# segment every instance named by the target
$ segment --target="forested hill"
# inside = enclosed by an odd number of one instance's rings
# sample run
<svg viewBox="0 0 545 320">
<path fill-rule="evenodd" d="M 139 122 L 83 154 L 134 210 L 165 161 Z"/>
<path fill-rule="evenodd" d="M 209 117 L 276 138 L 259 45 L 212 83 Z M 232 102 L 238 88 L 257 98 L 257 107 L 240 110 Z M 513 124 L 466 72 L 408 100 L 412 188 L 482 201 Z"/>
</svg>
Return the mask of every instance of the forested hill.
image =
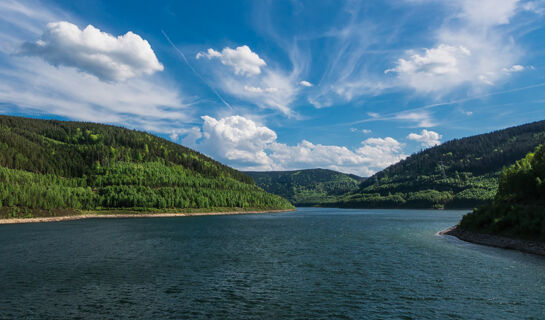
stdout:
<svg viewBox="0 0 545 320">
<path fill-rule="evenodd" d="M 252 178 L 190 149 L 147 133 L 113 126 L 92 123 L 45 120 L 6 116 L 0 116 L 0 216 L 18 215 L 22 212 L 38 213 L 46 210 L 55 215 L 55 209 L 85 209 L 94 210 L 128 208 L 141 210 L 156 209 L 226 209 L 233 208 L 264 209 L 282 209 L 292 207 L 285 199 L 267 193 L 255 185 Z"/>
<path fill-rule="evenodd" d="M 504 169 L 500 177 L 498 193 L 492 203 L 476 210 L 472 213 L 464 216 L 459 226 L 462 229 L 483 233 L 532 240 L 545 241 L 545 145 L 541 145 L 533 153 L 529 153 L 523 158 L 508 168 Z"/>
<path fill-rule="evenodd" d="M 510 165 L 545 141 L 545 120 L 528 124 L 465 138 L 453 140 L 417 153 L 400 162 L 389 167 L 366 180 L 358 191 L 343 196 L 335 205 L 342 207 L 385 208 L 472 208 L 490 201 L 497 192 L 497 179 L 502 168 Z"/>
<path fill-rule="evenodd" d="M 339 195 L 358 189 L 360 182 L 366 179 L 351 174 L 347 174 L 327 169 L 305 169 L 307 170 L 285 171 L 257 172 L 244 172 L 255 180 L 256 184 L 268 192 L 279 195 L 287 199 L 293 204 L 298 206 L 313 205 L 329 201 L 335 201 Z"/>
</svg>

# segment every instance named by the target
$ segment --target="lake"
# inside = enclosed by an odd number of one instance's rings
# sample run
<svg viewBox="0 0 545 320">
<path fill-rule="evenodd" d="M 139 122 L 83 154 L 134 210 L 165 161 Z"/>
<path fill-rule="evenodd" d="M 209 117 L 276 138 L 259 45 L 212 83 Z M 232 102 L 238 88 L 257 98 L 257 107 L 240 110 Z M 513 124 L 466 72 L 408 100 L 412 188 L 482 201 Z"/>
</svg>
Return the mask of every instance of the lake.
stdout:
<svg viewBox="0 0 545 320">
<path fill-rule="evenodd" d="M 297 212 L 223 216 L 126 219 L 100 219 L 0 226 L 0 318 L 92 318 L 199 319 L 203 318 L 262 319 L 286 318 L 309 319 L 358 319 L 369 318 L 392 319 L 500 319 L 545 318 L 545 258 L 518 252 L 469 244 L 450 237 L 437 236 L 436 232 L 454 225 L 465 211 L 403 210 L 362 210 L 299 208 Z"/>
</svg>

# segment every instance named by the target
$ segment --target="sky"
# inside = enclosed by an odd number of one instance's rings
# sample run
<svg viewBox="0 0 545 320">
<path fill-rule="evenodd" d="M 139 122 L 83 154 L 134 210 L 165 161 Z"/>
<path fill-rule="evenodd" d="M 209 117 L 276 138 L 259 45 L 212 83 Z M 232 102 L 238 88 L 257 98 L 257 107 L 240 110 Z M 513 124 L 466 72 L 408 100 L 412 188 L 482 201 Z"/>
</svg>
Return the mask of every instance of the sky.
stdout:
<svg viewBox="0 0 545 320">
<path fill-rule="evenodd" d="M 0 114 L 106 123 L 149 132 L 194 149 L 237 169 L 262 171 L 326 168 L 367 177 L 414 153 L 446 141 L 545 119 L 545 0 L 487 0 L 279 1 L 72 1 L 0 0 Z"/>
</svg>

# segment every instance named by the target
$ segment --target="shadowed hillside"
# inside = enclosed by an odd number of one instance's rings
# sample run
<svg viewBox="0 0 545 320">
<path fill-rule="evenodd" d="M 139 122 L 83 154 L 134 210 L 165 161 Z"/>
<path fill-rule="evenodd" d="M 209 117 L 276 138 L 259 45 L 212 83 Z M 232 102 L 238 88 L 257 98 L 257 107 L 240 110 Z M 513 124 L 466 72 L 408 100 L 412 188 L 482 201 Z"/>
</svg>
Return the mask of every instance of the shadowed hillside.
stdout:
<svg viewBox="0 0 545 320">
<path fill-rule="evenodd" d="M 279 195 L 287 199 L 293 204 L 299 206 L 307 206 L 330 201 L 335 201 L 338 196 L 358 189 L 359 183 L 365 179 L 352 174 L 346 174 L 326 169 L 306 169 L 308 170 L 284 171 L 260 172 L 244 172 L 255 180 L 256 184 L 268 192 Z"/>
<path fill-rule="evenodd" d="M 476 210 L 472 213 L 464 216 L 460 224 L 460 228 L 476 232 L 533 240 L 545 241 L 545 145 L 540 145 L 535 151 L 530 153 L 510 167 L 503 170 L 499 180 L 497 195 L 492 203 Z"/>
</svg>

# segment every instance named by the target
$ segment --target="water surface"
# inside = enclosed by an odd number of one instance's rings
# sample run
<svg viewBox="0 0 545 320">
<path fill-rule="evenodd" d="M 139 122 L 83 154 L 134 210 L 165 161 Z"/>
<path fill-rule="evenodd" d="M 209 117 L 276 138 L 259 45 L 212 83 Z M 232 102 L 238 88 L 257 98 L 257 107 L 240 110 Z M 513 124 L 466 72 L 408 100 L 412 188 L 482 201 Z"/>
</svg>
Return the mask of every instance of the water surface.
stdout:
<svg viewBox="0 0 545 320">
<path fill-rule="evenodd" d="M 368 318 L 393 319 L 504 319 L 545 318 L 545 259 L 528 254 L 470 244 L 448 237 L 437 236 L 436 232 L 455 224 L 464 212 L 459 211 L 405 210 L 355 210 L 300 208 L 297 212 L 285 213 L 221 216 L 127 219 L 95 219 L 49 223 L 0 226 L 0 318 L 104 318 L 189 319 L 210 318 L 263 319 L 282 318 L 312 319 L 333 318 L 356 319 Z"/>
</svg>

